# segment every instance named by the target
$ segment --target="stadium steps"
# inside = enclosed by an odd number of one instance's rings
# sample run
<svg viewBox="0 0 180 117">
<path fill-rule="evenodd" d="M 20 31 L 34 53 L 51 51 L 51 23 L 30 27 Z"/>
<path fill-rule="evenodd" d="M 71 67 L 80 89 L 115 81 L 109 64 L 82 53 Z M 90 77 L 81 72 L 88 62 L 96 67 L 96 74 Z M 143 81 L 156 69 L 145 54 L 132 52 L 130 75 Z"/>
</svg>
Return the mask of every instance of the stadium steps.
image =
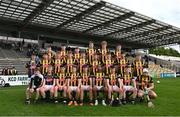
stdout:
<svg viewBox="0 0 180 117">
<path fill-rule="evenodd" d="M 26 72 L 25 63 L 26 65 L 27 61 L 24 61 L 16 59 L 11 60 L 10 58 L 10 60 L 6 59 L 2 60 L 0 60 L 0 71 L 2 74 L 2 69 L 6 67 L 12 68 L 10 67 L 15 67 L 15 68 L 18 72 L 18 74 L 26 74 L 27 70 Z"/>
<path fill-rule="evenodd" d="M 6 67 L 10 68 L 15 67 L 15 68 L 18 72 L 18 74 L 27 74 L 26 67 L 25 69 L 25 64 L 26 64 L 28 60 L 29 62 L 29 58 L 27 58 L 25 53 L 27 52 L 18 52 L 12 49 L 4 49 L 0 48 L 0 53 L 1 51 L 0 58 L 0 73 L 2 73 L 2 69 L 4 69 Z"/>
<path fill-rule="evenodd" d="M 2 48 L 0 48 L 0 54 L 1 52 L 0 57 L 1 58 L 6 58 L 6 56 Z"/>
<path fill-rule="evenodd" d="M 160 74 L 163 73 L 174 73 L 174 71 L 166 68 L 161 68 L 160 65 L 157 65 L 151 62 L 149 64 L 149 73 L 152 75 L 154 75 L 158 78 L 160 78 Z"/>
</svg>

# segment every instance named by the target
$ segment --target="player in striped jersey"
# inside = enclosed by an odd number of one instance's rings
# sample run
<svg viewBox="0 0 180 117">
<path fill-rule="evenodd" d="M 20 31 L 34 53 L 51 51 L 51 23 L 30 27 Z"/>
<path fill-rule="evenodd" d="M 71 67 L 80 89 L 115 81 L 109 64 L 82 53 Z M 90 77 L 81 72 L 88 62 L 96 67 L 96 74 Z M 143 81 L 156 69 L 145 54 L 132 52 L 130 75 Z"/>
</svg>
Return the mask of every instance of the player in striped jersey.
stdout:
<svg viewBox="0 0 180 117">
<path fill-rule="evenodd" d="M 107 78 L 108 93 L 108 97 L 110 105 L 112 105 L 112 104 L 115 99 L 114 100 L 114 95 L 112 94 L 117 93 L 118 93 L 119 96 L 118 99 L 119 102 L 117 103 L 121 105 L 122 104 L 121 100 L 122 102 L 123 94 L 123 85 L 122 80 L 121 80 L 119 75 L 117 74 L 114 66 L 111 66 L 111 69 L 108 77 Z"/>
<path fill-rule="evenodd" d="M 50 91 L 50 99 L 53 99 L 54 95 L 54 91 L 55 81 L 55 76 L 53 74 L 53 70 L 52 66 L 48 66 L 48 71 L 46 75 L 45 76 L 43 84 L 41 88 L 40 89 L 41 94 L 44 100 L 46 97 L 46 92 L 49 91 Z"/>
<path fill-rule="evenodd" d="M 67 56 L 66 63 L 66 71 L 67 73 L 71 73 L 72 72 L 72 68 L 74 63 L 73 55 L 71 51 L 70 51 Z"/>
<path fill-rule="evenodd" d="M 62 91 L 63 92 L 63 96 L 64 100 L 63 103 L 66 104 L 67 102 L 67 98 L 66 100 L 67 96 L 67 82 L 66 78 L 65 67 L 63 66 L 61 66 L 60 74 L 57 74 L 56 77 L 56 85 L 54 89 L 54 93 L 55 103 L 58 103 L 57 96 L 58 98 L 58 91 Z"/>
<path fill-rule="evenodd" d="M 94 93 L 95 105 L 96 107 L 98 105 L 99 95 L 98 95 L 100 91 L 103 93 L 102 105 L 105 106 L 106 106 L 105 99 L 105 89 L 106 91 L 105 87 L 105 83 L 104 82 L 105 78 L 105 74 L 103 72 L 101 65 L 98 65 L 97 71 L 96 72 L 95 79 L 93 85 L 94 83 L 93 89 Z"/>
<path fill-rule="evenodd" d="M 125 71 L 121 78 L 123 82 L 124 96 L 123 94 L 124 99 L 123 100 L 123 104 L 126 104 L 127 96 L 125 96 L 129 93 L 132 93 L 132 97 L 131 102 L 133 104 L 135 104 L 135 99 L 137 95 L 136 81 L 132 75 L 131 66 L 132 65 L 127 65 L 125 69 Z"/>
<path fill-rule="evenodd" d="M 81 77 L 80 77 L 76 67 L 78 67 L 73 65 L 72 72 L 70 73 L 68 73 L 67 77 L 66 75 L 67 79 L 67 88 L 68 86 L 67 92 L 69 97 L 70 103 L 69 101 L 68 106 L 70 106 L 74 103 L 75 106 L 78 106 L 77 99 L 78 101 L 80 93 L 81 81 Z"/>
<path fill-rule="evenodd" d="M 144 66 L 144 61 L 142 59 L 140 54 L 138 52 L 133 63 L 133 73 L 135 80 L 138 76 L 142 75 Z"/>
<path fill-rule="evenodd" d="M 153 107 L 154 106 L 151 100 L 152 99 L 158 98 L 157 97 L 157 95 L 154 90 L 154 83 L 152 77 L 149 76 L 148 69 L 144 68 L 146 69 L 143 69 L 143 74 L 139 76 L 138 77 L 136 80 L 137 81 L 138 95 L 139 98 L 143 98 L 146 94 L 147 98 L 148 104 L 149 107 Z"/>
<path fill-rule="evenodd" d="M 79 61 L 79 65 L 78 66 L 80 74 L 84 73 L 83 72 L 83 66 L 87 65 L 88 64 L 88 60 L 87 60 L 85 52 L 81 52 L 80 58 Z"/>
<path fill-rule="evenodd" d="M 92 107 L 93 105 L 93 93 L 92 88 L 93 82 L 92 81 L 92 77 L 90 77 L 90 73 L 88 69 L 88 67 L 89 66 L 85 65 L 83 67 L 83 72 L 81 73 L 81 77 L 82 81 L 81 88 L 80 101 L 81 101 L 80 106 L 84 105 L 83 104 L 84 94 L 85 91 L 87 91 L 89 92 L 89 96 L 90 102 L 89 103 Z"/>
</svg>

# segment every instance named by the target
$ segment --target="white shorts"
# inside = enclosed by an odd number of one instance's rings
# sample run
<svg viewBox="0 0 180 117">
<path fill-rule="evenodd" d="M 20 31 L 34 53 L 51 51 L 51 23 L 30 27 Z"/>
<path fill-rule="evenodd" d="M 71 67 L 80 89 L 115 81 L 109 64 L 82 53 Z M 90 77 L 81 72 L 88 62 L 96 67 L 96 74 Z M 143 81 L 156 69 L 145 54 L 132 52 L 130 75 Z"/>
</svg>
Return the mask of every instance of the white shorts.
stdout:
<svg viewBox="0 0 180 117">
<path fill-rule="evenodd" d="M 132 86 L 124 86 L 124 90 L 127 91 L 133 91 L 134 87 Z"/>
<path fill-rule="evenodd" d="M 52 85 L 46 85 L 44 86 L 45 90 L 49 90 L 54 86 Z"/>
<path fill-rule="evenodd" d="M 70 86 L 69 89 L 70 87 L 71 91 L 77 91 L 78 87 L 76 86 Z"/>
<path fill-rule="evenodd" d="M 88 91 L 90 90 L 90 86 L 88 85 L 83 85 L 81 86 L 83 90 Z"/>
<path fill-rule="evenodd" d="M 97 90 L 99 91 L 103 89 L 103 86 L 96 86 Z"/>
<path fill-rule="evenodd" d="M 115 91 L 119 91 L 119 87 L 117 85 L 113 85 L 115 86 L 112 86 L 112 90 Z"/>
</svg>

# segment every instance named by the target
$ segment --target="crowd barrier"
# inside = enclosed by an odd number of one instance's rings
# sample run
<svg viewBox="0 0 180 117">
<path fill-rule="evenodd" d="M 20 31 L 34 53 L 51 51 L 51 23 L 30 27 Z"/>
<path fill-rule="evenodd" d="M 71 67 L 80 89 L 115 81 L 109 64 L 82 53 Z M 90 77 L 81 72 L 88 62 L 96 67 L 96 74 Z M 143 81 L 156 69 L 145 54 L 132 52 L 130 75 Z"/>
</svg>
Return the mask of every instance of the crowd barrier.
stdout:
<svg viewBox="0 0 180 117">
<path fill-rule="evenodd" d="M 28 85 L 29 81 L 28 75 L 11 75 L 3 76 L 5 75 L 0 75 L 0 86 L 4 86 L 8 84 L 8 85 L 12 86 L 23 85 Z"/>
<path fill-rule="evenodd" d="M 176 73 L 161 73 L 160 76 L 160 78 L 175 78 L 176 77 Z"/>
</svg>

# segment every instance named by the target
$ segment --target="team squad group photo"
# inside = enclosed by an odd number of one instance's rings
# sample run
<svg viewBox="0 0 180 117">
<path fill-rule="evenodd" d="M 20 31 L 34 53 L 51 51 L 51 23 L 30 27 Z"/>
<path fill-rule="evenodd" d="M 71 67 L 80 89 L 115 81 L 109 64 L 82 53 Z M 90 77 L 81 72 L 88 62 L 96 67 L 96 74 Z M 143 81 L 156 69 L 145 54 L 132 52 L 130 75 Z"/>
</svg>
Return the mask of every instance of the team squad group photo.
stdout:
<svg viewBox="0 0 180 117">
<path fill-rule="evenodd" d="M 127 53 L 121 50 L 121 45 L 117 45 L 113 52 L 108 49 L 108 45 L 106 41 L 102 41 L 99 45 L 99 48 L 95 48 L 93 42 L 89 42 L 89 47 L 85 50 L 80 50 L 78 47 L 73 49 L 67 50 L 65 46 L 61 46 L 61 49 L 55 52 L 50 48 L 52 47 L 47 47 L 47 51 L 43 53 L 42 58 L 38 59 L 35 53 L 32 53 L 30 61 L 26 65 L 27 71 L 28 69 L 29 84 L 25 92 L 26 96 L 25 103 L 28 104 L 36 103 L 49 102 L 57 104 L 61 104 L 69 106 L 82 106 L 86 105 L 93 106 L 101 105 L 106 106 L 122 106 L 128 104 L 136 105 L 138 103 L 147 103 L 147 107 L 154 107 L 153 98 L 154 100 L 157 96 L 154 90 L 154 85 L 153 80 L 148 71 L 148 63 L 142 58 L 140 53 L 136 53 L 135 58 L 132 62 L 127 59 Z"/>
</svg>

